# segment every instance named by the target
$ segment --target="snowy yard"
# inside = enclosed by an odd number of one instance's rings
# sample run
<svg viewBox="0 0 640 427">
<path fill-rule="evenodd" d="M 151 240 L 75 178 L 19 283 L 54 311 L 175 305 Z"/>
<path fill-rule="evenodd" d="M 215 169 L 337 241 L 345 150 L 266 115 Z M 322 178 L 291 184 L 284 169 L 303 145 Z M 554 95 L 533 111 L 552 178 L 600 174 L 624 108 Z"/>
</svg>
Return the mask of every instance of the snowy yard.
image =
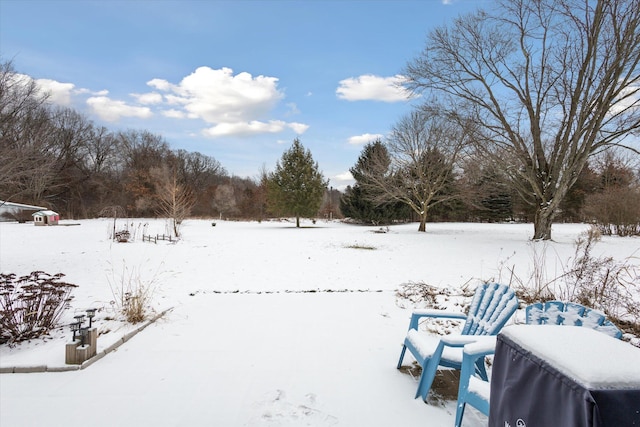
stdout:
<svg viewBox="0 0 640 427">
<path fill-rule="evenodd" d="M 63 320 L 65 324 L 91 306 L 99 309 L 95 322 L 101 333 L 98 342 L 98 353 L 136 328 L 116 320 L 112 302 L 124 277 L 134 277 L 152 288 L 155 313 L 170 309 L 163 317 L 86 369 L 69 372 L 17 373 L 0 375 L 0 426 L 64 426 L 86 424 L 97 426 L 394 426 L 453 426 L 456 402 L 430 406 L 414 398 L 416 379 L 395 369 L 411 310 L 397 305 L 395 290 L 407 282 L 422 282 L 441 287 L 474 287 L 481 280 L 507 281 L 506 264 L 525 277 L 532 267 L 533 246 L 546 245 L 550 275 L 559 275 L 566 260 L 574 254 L 574 241 L 587 225 L 555 224 L 552 243 L 531 243 L 532 224 L 427 224 L 427 233 L 417 233 L 417 223 L 381 229 L 330 222 L 305 223 L 301 230 L 286 222 L 236 222 L 193 220 L 183 223 L 183 239 L 176 243 L 142 241 L 142 228 L 153 234 L 166 233 L 164 220 L 128 220 L 134 242 L 114 243 L 109 238 L 113 220 L 61 221 L 75 226 L 35 227 L 31 224 L 0 223 L 0 272 L 24 275 L 36 270 L 67 275 L 62 279 L 79 286 Z M 0 349 L 0 367 L 65 367 L 64 346 L 71 336 L 68 326 L 53 332 L 49 338 Z M 640 247 L 638 238 L 603 238 L 594 251 L 623 260 Z M 470 427 L 486 425 L 486 418 L 467 408 L 463 425 Z"/>
</svg>

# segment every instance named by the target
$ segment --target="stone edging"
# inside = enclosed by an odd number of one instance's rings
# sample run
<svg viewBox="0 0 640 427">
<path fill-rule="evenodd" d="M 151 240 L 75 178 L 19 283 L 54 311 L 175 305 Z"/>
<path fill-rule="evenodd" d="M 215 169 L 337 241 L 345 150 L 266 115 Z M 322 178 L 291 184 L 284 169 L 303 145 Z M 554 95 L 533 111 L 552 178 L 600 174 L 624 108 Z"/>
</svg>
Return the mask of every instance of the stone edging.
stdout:
<svg viewBox="0 0 640 427">
<path fill-rule="evenodd" d="M 129 332 L 112 344 L 91 358 L 79 365 L 70 365 L 49 367 L 46 365 L 22 366 L 6 367 L 0 367 L 0 374 L 13 373 L 30 373 L 53 372 L 62 372 L 82 370 L 85 369 L 108 354 L 113 351 L 160 318 L 173 309 L 173 306 L 159 313 L 136 329 Z"/>
</svg>

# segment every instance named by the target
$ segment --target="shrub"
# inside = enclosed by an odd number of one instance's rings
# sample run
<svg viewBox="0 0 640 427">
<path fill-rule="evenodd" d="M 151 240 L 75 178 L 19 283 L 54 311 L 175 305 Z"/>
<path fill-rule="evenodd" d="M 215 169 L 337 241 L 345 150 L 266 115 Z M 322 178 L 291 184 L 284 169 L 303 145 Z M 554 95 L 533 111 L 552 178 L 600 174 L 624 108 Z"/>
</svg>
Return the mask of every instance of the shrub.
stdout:
<svg viewBox="0 0 640 427">
<path fill-rule="evenodd" d="M 475 289 L 471 288 L 467 284 L 463 285 L 461 289 L 457 289 L 449 287 L 442 288 L 427 284 L 423 282 L 409 282 L 400 285 L 396 292 L 396 305 L 402 308 L 424 308 L 440 310 L 457 311 L 464 313 L 468 312 L 469 304 L 474 294 Z M 425 318 L 420 323 L 420 328 L 433 333 L 444 335 L 458 332 L 463 321 L 456 319 L 434 318 Z"/>
<path fill-rule="evenodd" d="M 116 310 L 124 316 L 127 322 L 134 324 L 144 321 L 151 310 L 150 304 L 152 300 L 156 281 L 155 277 L 149 280 L 143 279 L 139 269 L 133 268 L 129 268 L 123 263 L 123 270 L 117 273 L 112 271 L 112 276 L 109 280 L 110 287 L 114 298 L 111 303 L 115 306 Z"/>
<path fill-rule="evenodd" d="M 588 196 L 585 208 L 585 212 L 589 217 L 594 219 L 597 227 L 601 233 L 605 235 L 636 236 L 640 235 L 640 187 L 610 187 L 605 191 Z"/>
<path fill-rule="evenodd" d="M 36 271 L 26 276 L 18 277 L 14 274 L 0 274 L 0 343 L 13 343 L 36 338 L 47 333 L 57 325 L 64 310 L 68 308 L 72 298 L 71 292 L 77 285 L 59 281 L 64 275 L 60 273 L 53 275 L 40 271 Z"/>
<path fill-rule="evenodd" d="M 593 227 L 576 238 L 574 256 L 567 261 L 563 268 L 562 274 L 555 277 L 548 277 L 546 265 L 546 246 L 539 252 L 534 247 L 533 268 L 528 277 L 522 278 L 515 274 L 515 268 L 509 269 L 512 280 L 510 284 L 514 286 L 520 300 L 526 303 L 541 301 L 556 300 L 575 302 L 603 312 L 622 329 L 636 333 L 640 332 L 640 269 L 634 261 L 638 254 L 633 254 L 619 262 L 611 257 L 597 257 L 592 254 L 593 247 L 602 237 L 597 227 Z"/>
</svg>

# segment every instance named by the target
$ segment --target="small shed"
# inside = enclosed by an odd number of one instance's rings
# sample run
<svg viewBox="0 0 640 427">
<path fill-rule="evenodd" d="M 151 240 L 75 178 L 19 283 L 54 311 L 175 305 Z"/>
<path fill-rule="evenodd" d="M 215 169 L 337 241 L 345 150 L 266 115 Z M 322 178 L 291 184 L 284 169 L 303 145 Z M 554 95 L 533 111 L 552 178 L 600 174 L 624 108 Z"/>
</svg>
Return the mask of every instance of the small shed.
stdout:
<svg viewBox="0 0 640 427">
<path fill-rule="evenodd" d="M 59 219 L 59 214 L 53 211 L 49 210 L 42 210 L 32 214 L 34 221 L 34 225 L 38 226 L 51 225 L 58 225 Z"/>
</svg>

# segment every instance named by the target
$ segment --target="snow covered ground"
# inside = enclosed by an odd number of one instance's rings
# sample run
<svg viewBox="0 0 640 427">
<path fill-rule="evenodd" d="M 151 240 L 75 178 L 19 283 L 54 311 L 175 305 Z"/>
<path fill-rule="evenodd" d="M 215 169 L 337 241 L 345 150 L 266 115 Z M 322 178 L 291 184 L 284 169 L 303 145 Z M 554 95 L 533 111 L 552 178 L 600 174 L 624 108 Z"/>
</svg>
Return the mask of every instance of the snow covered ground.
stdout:
<svg viewBox="0 0 640 427">
<path fill-rule="evenodd" d="M 524 278 L 531 271 L 534 253 L 546 246 L 548 274 L 555 277 L 574 253 L 574 241 L 587 226 L 579 224 L 555 224 L 552 243 L 532 243 L 533 226 L 529 224 L 428 224 L 427 234 L 417 232 L 417 223 L 386 228 L 357 226 L 334 222 L 303 223 L 304 228 L 296 229 L 291 222 L 238 222 L 191 220 L 182 224 L 183 240 L 176 242 L 143 243 L 142 234 L 166 233 L 164 220 L 127 220 L 135 241 L 117 244 L 110 239 L 113 220 L 62 221 L 63 226 L 34 228 L 33 224 L 0 223 L 0 272 L 24 275 L 36 270 L 65 274 L 64 280 L 79 285 L 62 323 L 69 324 L 75 315 L 91 307 L 99 308 L 95 323 L 99 330 L 98 353 L 137 328 L 116 319 L 113 303 L 125 281 L 141 281 L 153 291 L 152 305 L 155 313 L 170 310 L 154 323 L 86 369 L 68 372 L 14 373 L 0 375 L 0 426 L 93 426 L 385 426 L 402 425 L 453 426 L 455 401 L 431 405 L 413 399 L 417 380 L 395 369 L 411 310 L 396 301 L 395 289 L 408 282 L 422 282 L 441 287 L 474 287 L 481 280 L 508 281 L 507 265 Z M 72 335 L 66 325 L 47 338 L 0 349 L 0 368 L 46 366 L 50 369 L 65 367 L 64 346 Z M 607 254 L 621 260 L 637 252 L 640 245 L 638 238 L 604 238 L 596 247 L 594 255 Z M 469 408 L 463 421 L 466 427 L 486 426 L 486 418 Z"/>
</svg>

